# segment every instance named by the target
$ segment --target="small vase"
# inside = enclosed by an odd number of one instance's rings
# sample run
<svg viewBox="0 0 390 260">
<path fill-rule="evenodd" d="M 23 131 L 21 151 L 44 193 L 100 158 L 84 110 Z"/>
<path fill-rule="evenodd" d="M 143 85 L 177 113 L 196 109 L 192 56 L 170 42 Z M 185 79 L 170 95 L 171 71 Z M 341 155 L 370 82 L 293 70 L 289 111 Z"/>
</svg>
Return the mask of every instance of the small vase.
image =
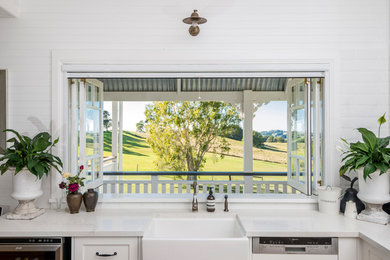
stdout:
<svg viewBox="0 0 390 260">
<path fill-rule="evenodd" d="M 69 210 L 71 214 L 79 213 L 79 210 L 81 206 L 82 200 L 82 194 L 80 193 L 69 193 L 67 196 L 67 202 Z"/>
<path fill-rule="evenodd" d="M 98 192 L 94 191 L 94 189 L 88 189 L 83 195 L 84 204 L 87 212 L 94 212 L 97 204 L 98 198 Z"/>
</svg>

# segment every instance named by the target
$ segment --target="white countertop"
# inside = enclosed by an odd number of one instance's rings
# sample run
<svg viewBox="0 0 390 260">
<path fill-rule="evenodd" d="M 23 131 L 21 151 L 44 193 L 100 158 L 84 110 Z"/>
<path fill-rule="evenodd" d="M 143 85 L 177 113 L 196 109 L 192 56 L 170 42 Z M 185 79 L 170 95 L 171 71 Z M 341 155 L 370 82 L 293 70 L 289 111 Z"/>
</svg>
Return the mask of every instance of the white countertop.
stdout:
<svg viewBox="0 0 390 260">
<path fill-rule="evenodd" d="M 159 210 L 99 209 L 95 212 L 89 213 L 82 211 L 78 214 L 70 214 L 62 210 L 49 210 L 43 215 L 33 220 L 7 220 L 4 215 L 0 219 L 0 237 L 57 236 L 70 236 L 74 237 L 81 236 L 142 236 L 151 219 L 157 214 L 184 214 L 199 217 L 217 217 L 228 214 L 237 215 L 248 237 L 259 236 L 321 236 L 344 237 L 359 237 L 374 245 L 381 247 L 390 252 L 390 225 L 383 225 L 365 222 L 346 218 L 341 215 L 331 216 L 310 210 L 246 210 L 232 211 L 228 213 L 221 212 L 211 213 L 203 212 L 193 213 L 189 211 L 178 210 L 163 211 Z"/>
</svg>

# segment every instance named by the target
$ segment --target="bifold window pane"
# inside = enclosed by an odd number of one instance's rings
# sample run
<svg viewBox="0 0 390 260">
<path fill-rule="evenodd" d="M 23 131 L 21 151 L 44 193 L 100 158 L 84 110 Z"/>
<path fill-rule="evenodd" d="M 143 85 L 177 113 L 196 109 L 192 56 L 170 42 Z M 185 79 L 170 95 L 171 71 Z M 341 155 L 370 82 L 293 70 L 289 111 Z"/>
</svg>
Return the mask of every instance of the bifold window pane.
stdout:
<svg viewBox="0 0 390 260">
<path fill-rule="evenodd" d="M 70 96 L 71 98 L 69 115 L 71 124 L 69 133 L 70 147 L 70 168 L 73 175 L 78 174 L 80 166 L 83 166 L 82 176 L 86 178 L 86 187 L 97 187 L 102 181 L 103 142 L 102 119 L 103 98 L 102 93 L 103 84 L 99 81 L 95 79 L 71 79 L 69 83 L 70 87 Z"/>
<path fill-rule="evenodd" d="M 106 78 L 72 79 L 71 87 L 70 118 L 72 124 L 70 128 L 71 162 L 74 172 L 81 165 L 85 165 L 87 181 L 91 184 L 104 183 L 100 190 L 104 193 L 133 193 L 186 194 L 193 193 L 193 181 L 197 180 L 197 192 L 206 193 L 212 187 L 216 193 L 282 193 L 286 194 L 299 193 L 309 194 L 321 183 L 323 171 L 323 78 L 253 77 L 178 77 L 169 78 Z M 223 121 L 211 126 L 206 123 L 212 119 L 222 120 L 229 116 L 232 125 L 227 132 L 219 132 L 209 139 L 202 139 L 207 132 L 216 132 Z M 199 168 L 195 159 L 189 160 L 189 151 L 201 155 L 202 160 Z M 185 153 L 182 147 L 191 147 Z M 109 97 L 106 101 L 104 93 Z M 213 143 L 209 148 L 207 143 Z M 165 114 L 158 113 L 166 110 Z"/>
</svg>

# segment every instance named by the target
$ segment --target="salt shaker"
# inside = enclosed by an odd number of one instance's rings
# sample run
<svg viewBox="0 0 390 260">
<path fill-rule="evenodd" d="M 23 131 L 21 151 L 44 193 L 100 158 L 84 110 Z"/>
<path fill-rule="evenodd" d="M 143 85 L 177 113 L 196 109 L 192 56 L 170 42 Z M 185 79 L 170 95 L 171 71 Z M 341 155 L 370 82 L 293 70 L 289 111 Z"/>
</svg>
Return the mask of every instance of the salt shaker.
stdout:
<svg viewBox="0 0 390 260">
<path fill-rule="evenodd" d="M 351 218 L 355 219 L 357 216 L 357 210 L 356 203 L 352 201 L 347 201 L 346 204 L 344 215 L 345 216 L 349 218 Z"/>
</svg>

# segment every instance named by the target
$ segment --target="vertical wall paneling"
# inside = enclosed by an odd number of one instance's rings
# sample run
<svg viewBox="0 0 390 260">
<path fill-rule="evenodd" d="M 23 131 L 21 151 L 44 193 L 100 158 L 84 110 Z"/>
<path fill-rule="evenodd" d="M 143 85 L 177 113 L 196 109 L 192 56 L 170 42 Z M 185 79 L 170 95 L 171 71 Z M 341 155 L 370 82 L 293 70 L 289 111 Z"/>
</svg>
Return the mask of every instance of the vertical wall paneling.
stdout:
<svg viewBox="0 0 390 260">
<path fill-rule="evenodd" d="M 234 0 L 198 1 L 198 9 L 208 20 L 197 37 L 188 35 L 188 26 L 181 21 L 193 7 L 190 1 L 164 0 L 120 0 L 108 2 L 103 0 L 67 1 L 39 0 L 21 0 L 21 10 L 19 18 L 0 19 L 0 68 L 7 68 L 9 75 L 8 84 L 9 88 L 8 99 L 9 126 L 25 134 L 34 135 L 41 129 L 62 128 L 51 123 L 51 107 L 56 104 L 52 100 L 52 69 L 58 65 L 50 63 L 57 50 L 77 50 L 87 53 L 93 50 L 110 50 L 118 53 L 127 52 L 122 58 L 124 63 L 164 63 L 168 60 L 180 63 L 214 63 L 238 60 L 252 62 L 268 62 L 296 60 L 322 60 L 332 64 L 330 86 L 333 92 L 330 102 L 335 114 L 327 119 L 334 130 L 326 145 L 332 155 L 331 166 L 326 169 L 334 183 L 338 182 L 337 171 L 340 164 L 336 147 L 341 136 L 353 141 L 359 138 L 356 127 L 367 127 L 376 131 L 376 119 L 386 111 L 390 114 L 389 67 L 389 4 L 387 0 L 320 0 L 316 1 L 300 0 L 292 1 L 286 0 L 266 1 L 250 0 L 242 1 Z M 0 203 L 13 203 L 8 186 L 0 190 Z M 48 185 L 44 185 L 45 194 L 37 203 L 41 206 L 47 206 Z M 0 183 L 10 183 L 10 177 L 6 175 L 1 177 Z"/>
</svg>

